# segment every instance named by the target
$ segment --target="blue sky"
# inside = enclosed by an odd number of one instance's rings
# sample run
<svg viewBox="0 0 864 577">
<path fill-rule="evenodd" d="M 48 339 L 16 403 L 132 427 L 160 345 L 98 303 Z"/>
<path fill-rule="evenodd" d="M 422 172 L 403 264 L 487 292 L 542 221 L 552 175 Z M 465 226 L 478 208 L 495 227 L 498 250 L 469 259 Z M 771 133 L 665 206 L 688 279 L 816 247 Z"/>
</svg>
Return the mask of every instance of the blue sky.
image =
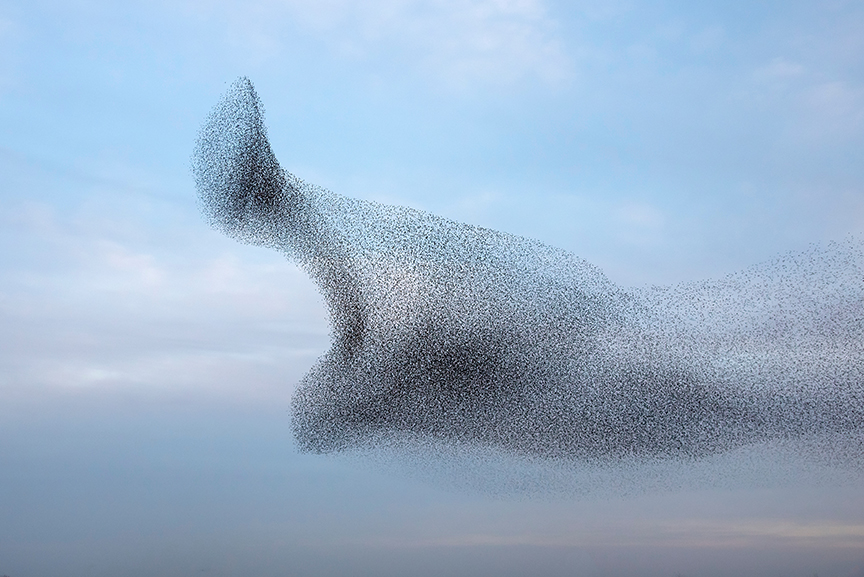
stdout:
<svg viewBox="0 0 864 577">
<path fill-rule="evenodd" d="M 66 2 L 0 0 L 0 520 L 0 575 L 177 574 L 337 574 L 352 565 L 370 574 L 428 574 L 481 575 L 541 567 L 546 574 L 753 574 L 850 575 L 863 568 L 864 511 L 859 480 L 827 479 L 779 457 L 720 486 L 708 483 L 638 495 L 542 499 L 463 492 L 379 465 L 298 455 L 292 449 L 286 411 L 293 387 L 327 346 L 326 312 L 311 282 L 279 255 L 234 243 L 209 230 L 198 215 L 188 163 L 197 130 L 223 91 L 238 75 L 250 76 L 265 103 L 273 148 L 285 169 L 341 194 L 420 208 L 459 220 L 536 238 L 586 257 L 622 285 L 666 284 L 724 275 L 780 253 L 864 233 L 864 8 L 857 2 L 692 2 L 489 0 Z M 717 471 L 711 463 L 693 478 Z M 789 470 L 806 480 L 788 483 Z"/>
<path fill-rule="evenodd" d="M 240 74 L 252 77 L 267 107 L 274 145 L 282 163 L 302 177 L 346 194 L 409 204 L 457 218 L 547 240 L 590 258 L 625 284 L 659 283 L 716 275 L 816 241 L 839 238 L 861 229 L 862 64 L 861 9 L 854 3 L 722 3 L 710 8 L 683 3 L 599 2 L 548 4 L 533 1 L 345 2 L 180 3 L 7 3 L 3 10 L 3 145 L 38 163 L 77 170 L 89 176 L 113 178 L 174 200 L 189 197 L 188 151 L 202 117 L 228 83 Z"/>
</svg>

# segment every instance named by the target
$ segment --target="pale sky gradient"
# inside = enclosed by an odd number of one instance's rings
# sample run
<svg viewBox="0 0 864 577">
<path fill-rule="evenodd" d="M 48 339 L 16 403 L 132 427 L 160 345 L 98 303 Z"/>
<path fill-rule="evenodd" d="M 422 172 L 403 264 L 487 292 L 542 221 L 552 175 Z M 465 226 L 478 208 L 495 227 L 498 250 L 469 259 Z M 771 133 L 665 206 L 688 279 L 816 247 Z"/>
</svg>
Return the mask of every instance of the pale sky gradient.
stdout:
<svg viewBox="0 0 864 577">
<path fill-rule="evenodd" d="M 724 275 L 780 253 L 864 233 L 864 5 L 859 2 L 694 2 L 490 0 L 73 1 L 0 0 L 0 574 L 10 577 L 128 575 L 539 575 L 764 575 L 861 577 L 864 573 L 864 481 L 860 472 L 795 460 L 794 448 L 728 456 L 689 468 L 565 471 L 550 465 L 456 459 L 413 469 L 398 463 L 295 454 L 286 411 L 294 386 L 328 345 L 325 308 L 308 278 L 276 253 L 237 244 L 208 229 L 197 212 L 189 161 L 197 130 L 221 94 L 238 75 L 251 77 L 265 105 L 273 149 L 285 169 L 337 193 L 424 209 L 451 218 L 543 240 L 589 259 L 621 285 L 665 284 Z"/>
</svg>

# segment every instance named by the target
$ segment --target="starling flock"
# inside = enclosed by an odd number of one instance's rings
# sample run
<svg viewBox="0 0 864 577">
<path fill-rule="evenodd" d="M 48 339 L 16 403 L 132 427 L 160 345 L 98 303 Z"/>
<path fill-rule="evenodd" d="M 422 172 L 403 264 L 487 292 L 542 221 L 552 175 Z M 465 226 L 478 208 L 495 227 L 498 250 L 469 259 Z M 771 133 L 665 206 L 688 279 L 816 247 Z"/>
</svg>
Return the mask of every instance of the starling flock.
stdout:
<svg viewBox="0 0 864 577">
<path fill-rule="evenodd" d="M 596 457 L 697 458 L 772 439 L 831 434 L 859 435 L 864 424 L 864 250 L 854 239 L 787 255 L 718 280 L 660 288 L 626 289 L 616 286 L 596 267 L 566 251 L 533 240 L 457 222 L 412 209 L 346 198 L 305 182 L 281 168 L 270 147 L 258 97 L 249 79 L 237 80 L 205 120 L 192 160 L 201 209 L 212 226 L 239 241 L 274 248 L 299 264 L 322 290 L 330 314 L 332 346 L 301 382 L 292 402 L 292 426 L 298 445 L 307 452 L 334 452 L 403 438 L 430 439 L 437 443 L 469 443 L 534 457 L 591 459 Z"/>
</svg>

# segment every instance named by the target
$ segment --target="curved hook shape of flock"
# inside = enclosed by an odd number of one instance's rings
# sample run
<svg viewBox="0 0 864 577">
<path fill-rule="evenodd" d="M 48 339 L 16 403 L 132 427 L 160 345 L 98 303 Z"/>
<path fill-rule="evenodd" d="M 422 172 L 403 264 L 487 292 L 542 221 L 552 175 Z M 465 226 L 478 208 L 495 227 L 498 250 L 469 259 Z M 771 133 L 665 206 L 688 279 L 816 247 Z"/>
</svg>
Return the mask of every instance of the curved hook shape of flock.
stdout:
<svg viewBox="0 0 864 577">
<path fill-rule="evenodd" d="M 240 241 L 275 248 L 298 262 L 324 292 L 332 328 L 332 347 L 302 381 L 292 401 L 292 428 L 301 449 L 316 452 L 336 451 L 399 436 L 482 444 L 531 455 L 585 458 L 628 455 L 690 457 L 704 455 L 771 438 L 860 430 L 864 417 L 864 351 L 862 333 L 864 282 L 862 250 L 853 242 L 784 257 L 718 281 L 627 291 L 616 286 L 597 268 L 570 253 L 532 240 L 460 223 L 415 210 L 347 198 L 309 184 L 282 169 L 271 150 L 258 97 L 249 79 L 237 80 L 209 116 L 199 136 L 192 162 L 201 208 L 213 227 Z"/>
</svg>

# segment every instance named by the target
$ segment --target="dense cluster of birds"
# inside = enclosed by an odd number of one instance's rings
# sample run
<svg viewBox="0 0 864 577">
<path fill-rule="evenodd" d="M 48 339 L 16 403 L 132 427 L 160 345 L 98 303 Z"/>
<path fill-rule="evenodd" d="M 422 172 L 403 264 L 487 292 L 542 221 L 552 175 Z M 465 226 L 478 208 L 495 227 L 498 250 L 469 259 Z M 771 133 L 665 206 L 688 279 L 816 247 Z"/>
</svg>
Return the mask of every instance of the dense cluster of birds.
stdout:
<svg viewBox="0 0 864 577">
<path fill-rule="evenodd" d="M 298 263 L 320 287 L 329 309 L 333 345 L 302 381 L 292 401 L 292 427 L 299 446 L 306 451 L 332 452 L 402 437 L 489 446 L 524 455 L 584 458 L 618 456 L 698 457 L 769 439 L 861 431 L 864 423 L 864 255 L 855 240 L 788 255 L 719 280 L 665 288 L 623 289 L 610 282 L 599 269 L 570 253 L 533 240 L 459 223 L 415 210 L 347 198 L 302 181 L 279 166 L 268 141 L 262 106 L 249 79 L 237 80 L 209 116 L 199 136 L 192 163 L 201 207 L 212 226 L 238 240 L 277 249 Z"/>
</svg>

